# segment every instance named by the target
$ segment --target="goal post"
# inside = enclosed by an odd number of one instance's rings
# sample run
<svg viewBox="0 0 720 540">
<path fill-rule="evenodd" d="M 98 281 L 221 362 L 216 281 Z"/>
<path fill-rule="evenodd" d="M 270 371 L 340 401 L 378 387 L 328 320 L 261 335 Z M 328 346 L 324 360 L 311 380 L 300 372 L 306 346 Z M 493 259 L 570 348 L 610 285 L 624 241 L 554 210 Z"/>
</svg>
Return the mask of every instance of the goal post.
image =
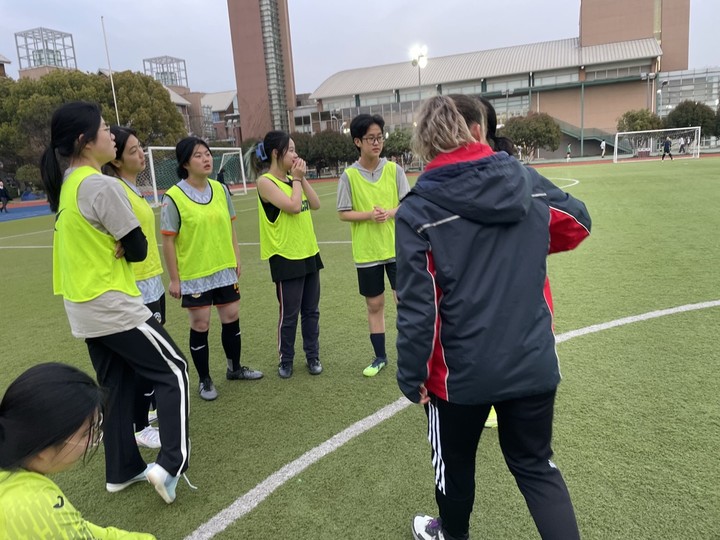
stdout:
<svg viewBox="0 0 720 540">
<path fill-rule="evenodd" d="M 670 149 L 674 158 L 699 158 L 701 138 L 701 129 L 699 125 L 694 127 L 622 132 L 616 133 L 614 141 L 613 163 L 652 159 L 656 159 L 662 156 L 665 141 L 669 139 L 671 145 Z"/>
<path fill-rule="evenodd" d="M 162 194 L 180 180 L 177 174 L 178 163 L 176 158 L 175 147 L 149 146 L 146 152 L 147 167 L 138 177 L 137 186 L 153 206 L 159 206 Z M 241 147 L 210 147 L 213 157 L 213 171 L 209 177 L 215 179 L 220 170 L 224 168 L 224 181 L 232 193 L 238 193 L 247 194 L 247 183 Z M 240 190 L 232 189 L 236 186 L 240 186 Z"/>
</svg>

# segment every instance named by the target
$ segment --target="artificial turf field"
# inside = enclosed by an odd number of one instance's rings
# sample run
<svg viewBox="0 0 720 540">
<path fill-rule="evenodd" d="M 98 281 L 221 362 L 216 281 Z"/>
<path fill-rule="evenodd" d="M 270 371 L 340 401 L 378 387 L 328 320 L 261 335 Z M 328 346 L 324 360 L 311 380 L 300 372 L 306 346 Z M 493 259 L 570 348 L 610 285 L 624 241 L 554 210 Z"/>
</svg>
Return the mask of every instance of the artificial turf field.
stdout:
<svg viewBox="0 0 720 540">
<path fill-rule="evenodd" d="M 549 257 L 549 272 L 555 303 L 558 350 L 564 379 L 558 390 L 554 441 L 555 459 L 571 491 L 582 536 L 586 539 L 720 539 L 720 348 L 717 343 L 720 320 L 720 158 L 643 163 L 575 165 L 542 168 L 540 172 L 587 204 L 593 219 L 592 235 L 575 251 Z M 334 182 L 315 183 L 323 207 L 313 215 L 325 269 L 321 273 L 321 359 L 326 371 L 312 378 L 303 367 L 300 335 L 296 344 L 298 359 L 292 380 L 280 380 L 276 373 L 277 302 L 266 262 L 260 261 L 255 194 L 233 197 L 238 216 L 235 223 L 243 262 L 241 313 L 243 363 L 266 372 L 263 381 L 226 381 L 219 322 L 215 315 L 210 329 L 211 371 L 220 395 L 216 402 L 202 402 L 197 393 L 197 374 L 190 364 L 192 455 L 188 475 L 197 492 L 180 480 L 176 502 L 168 507 L 148 484 L 138 484 L 112 496 L 104 490 L 103 449 L 87 463 L 54 478 L 85 518 L 98 524 L 154 533 L 160 539 L 211 538 L 275 539 L 410 538 L 409 523 L 415 512 L 436 512 L 424 413 L 418 405 L 405 407 L 395 381 L 393 364 L 371 380 L 360 374 L 372 357 L 363 298 L 359 297 L 351 254 L 349 225 L 336 219 Z M 0 392 L 22 371 L 38 361 L 64 361 L 93 373 L 83 341 L 72 338 L 60 298 L 51 296 L 52 215 L 0 223 L 1 334 L 0 341 Z M 485 431 L 478 451 L 476 505 L 471 520 L 471 538 L 529 539 L 538 537 L 523 500 L 502 460 L 495 431 Z M 348 427 L 393 403 L 397 412 L 328 454 L 326 446 L 299 474 L 287 468 L 267 490 L 267 478 Z M 168 330 L 187 354 L 188 318 L 177 302 L 168 296 Z M 700 309 L 672 312 L 574 337 L 568 332 L 633 316 L 701 303 Z M 394 361 L 395 310 L 388 292 L 386 309 L 388 352 Z M 261 483 L 260 489 L 227 512 L 228 519 L 207 522 Z M 148 462 L 155 451 L 142 450 Z"/>
</svg>

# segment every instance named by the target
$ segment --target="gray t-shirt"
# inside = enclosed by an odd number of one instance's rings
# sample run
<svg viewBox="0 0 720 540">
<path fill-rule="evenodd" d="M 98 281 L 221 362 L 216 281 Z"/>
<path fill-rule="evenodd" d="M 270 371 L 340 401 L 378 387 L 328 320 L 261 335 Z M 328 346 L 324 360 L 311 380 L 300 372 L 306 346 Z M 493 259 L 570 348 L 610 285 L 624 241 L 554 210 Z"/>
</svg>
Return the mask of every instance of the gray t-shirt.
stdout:
<svg viewBox="0 0 720 540">
<path fill-rule="evenodd" d="M 109 291 L 92 300 L 79 303 L 63 300 L 73 336 L 80 338 L 93 338 L 122 332 L 135 328 L 152 316 L 151 312 L 144 306 L 142 296 L 133 297 L 118 291 Z M 132 210 L 131 205 L 123 188 L 114 178 L 97 173 L 87 177 L 81 184 L 78 191 L 78 205 L 80 212 L 92 226 L 102 232 L 109 234 L 118 241 L 140 225 Z M 64 176 L 65 180 L 75 170 L 71 168 L 66 171 Z"/>
<path fill-rule="evenodd" d="M 223 269 L 211 275 L 181 282 L 181 294 L 198 294 L 237 283 L 237 272 L 233 269 Z M 161 211 L 161 230 L 177 234 L 180 230 L 181 224 L 180 216 L 177 207 L 171 198 L 165 194 Z M 190 199 L 199 204 L 207 204 L 212 199 L 212 189 L 208 183 L 204 191 L 197 190 L 185 180 L 181 180 L 177 185 Z M 230 218 L 234 219 L 236 214 L 228 188 L 223 184 L 226 196 Z"/>
<path fill-rule="evenodd" d="M 352 192 L 349 179 L 345 171 L 338 180 L 337 201 L 337 212 L 353 210 Z M 358 161 L 352 164 L 349 168 L 353 168 L 358 170 L 363 178 L 369 182 L 374 183 L 378 181 L 382 175 L 383 169 L 388 161 L 386 158 L 381 158 L 375 170 L 371 171 L 363 168 Z M 410 190 L 409 184 L 404 170 L 401 166 L 396 164 L 396 181 L 398 193 L 398 199 L 401 200 Z M 362 268 L 375 266 L 395 262 L 395 257 L 387 260 L 362 263 L 356 263 L 356 268 Z"/>
</svg>

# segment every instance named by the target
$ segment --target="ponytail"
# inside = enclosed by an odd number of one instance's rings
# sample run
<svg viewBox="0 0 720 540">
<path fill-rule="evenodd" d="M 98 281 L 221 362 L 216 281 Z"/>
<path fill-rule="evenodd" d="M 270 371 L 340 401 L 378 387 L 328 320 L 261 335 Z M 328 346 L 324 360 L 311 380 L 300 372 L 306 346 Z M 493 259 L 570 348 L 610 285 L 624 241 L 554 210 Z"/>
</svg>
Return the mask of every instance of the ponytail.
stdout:
<svg viewBox="0 0 720 540">
<path fill-rule="evenodd" d="M 40 161 L 41 177 L 46 193 L 48 202 L 52 212 L 57 212 L 59 205 L 60 194 L 63 180 L 63 175 L 56 154 L 55 148 L 48 146 L 42 156 Z"/>
<path fill-rule="evenodd" d="M 276 151 L 275 158 L 278 161 L 282 160 L 288 150 L 291 137 L 288 133 L 278 130 L 274 130 L 267 133 L 263 139 L 250 147 L 250 148 L 244 155 L 244 160 L 248 174 L 251 180 L 254 181 L 269 169 L 272 163 L 273 155 Z"/>
<path fill-rule="evenodd" d="M 48 201 L 53 212 L 58 210 L 63 177 L 57 154 L 65 158 L 71 158 L 79 156 L 86 145 L 96 139 L 102 118 L 100 107 L 94 103 L 77 101 L 67 103 L 59 107 L 53 114 L 51 122 L 51 140 L 41 159 L 41 178 L 47 194 Z"/>
</svg>

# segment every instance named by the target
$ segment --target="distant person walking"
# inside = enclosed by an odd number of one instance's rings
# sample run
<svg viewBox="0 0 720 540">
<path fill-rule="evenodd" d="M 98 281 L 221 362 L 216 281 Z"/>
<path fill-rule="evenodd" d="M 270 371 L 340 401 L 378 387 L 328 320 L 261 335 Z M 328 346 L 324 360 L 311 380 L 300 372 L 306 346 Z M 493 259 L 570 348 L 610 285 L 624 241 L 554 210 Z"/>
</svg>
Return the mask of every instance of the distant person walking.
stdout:
<svg viewBox="0 0 720 540">
<path fill-rule="evenodd" d="M 7 206 L 8 202 L 11 198 L 7 189 L 2 181 L 0 181 L 0 213 L 3 212 L 8 213 Z"/>
<path fill-rule="evenodd" d="M 339 180 L 337 194 L 337 207 L 339 219 L 351 223 L 352 253 L 356 268 L 360 294 L 365 298 L 371 344 L 374 352 L 374 359 L 363 371 L 364 376 L 373 377 L 388 364 L 385 339 L 385 278 L 386 274 L 396 302 L 395 217 L 401 199 L 409 192 L 409 185 L 403 168 L 385 158 L 380 158 L 384 143 L 384 119 L 378 115 L 361 114 L 353 119 L 350 125 L 351 137 L 360 154 L 359 159 L 344 171 Z"/>
<path fill-rule="evenodd" d="M 601 159 L 605 157 L 606 149 L 606 141 L 603 139 L 600 144 L 601 155 Z"/>
<path fill-rule="evenodd" d="M 571 144 L 570 142 L 567 146 L 566 151 L 566 162 L 570 162 L 571 158 Z"/>
<path fill-rule="evenodd" d="M 663 144 L 663 152 L 661 160 L 664 160 L 666 155 L 669 155 L 671 160 L 673 160 L 673 157 L 671 151 L 671 145 L 672 143 L 670 138 L 668 135 L 665 140 Z"/>
<path fill-rule="evenodd" d="M 679 145 L 678 154 L 684 154 L 686 150 L 686 142 L 685 137 L 681 136 L 678 141 Z"/>
</svg>

